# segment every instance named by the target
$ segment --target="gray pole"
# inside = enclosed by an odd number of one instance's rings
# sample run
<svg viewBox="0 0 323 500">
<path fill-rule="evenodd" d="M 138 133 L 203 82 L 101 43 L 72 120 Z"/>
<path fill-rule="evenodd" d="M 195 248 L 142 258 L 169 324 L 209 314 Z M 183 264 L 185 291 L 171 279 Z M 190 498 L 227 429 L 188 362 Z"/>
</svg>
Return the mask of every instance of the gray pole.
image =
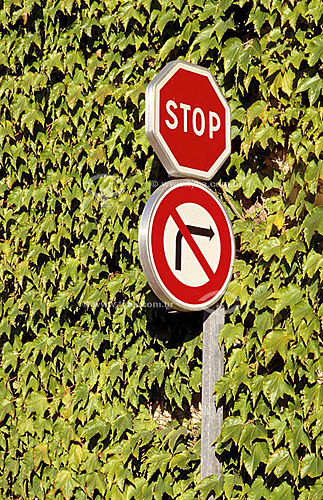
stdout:
<svg viewBox="0 0 323 500">
<path fill-rule="evenodd" d="M 203 321 L 203 345 L 202 368 L 202 416 L 201 439 L 201 479 L 215 473 L 220 478 L 222 471 L 222 467 L 220 461 L 215 457 L 213 442 L 220 433 L 223 419 L 223 408 L 216 409 L 213 393 L 215 384 L 223 374 L 223 352 L 219 345 L 219 332 L 224 324 L 225 316 L 225 307 L 219 303 L 212 312 L 204 312 Z M 208 500 L 214 500 L 213 495 Z"/>
</svg>

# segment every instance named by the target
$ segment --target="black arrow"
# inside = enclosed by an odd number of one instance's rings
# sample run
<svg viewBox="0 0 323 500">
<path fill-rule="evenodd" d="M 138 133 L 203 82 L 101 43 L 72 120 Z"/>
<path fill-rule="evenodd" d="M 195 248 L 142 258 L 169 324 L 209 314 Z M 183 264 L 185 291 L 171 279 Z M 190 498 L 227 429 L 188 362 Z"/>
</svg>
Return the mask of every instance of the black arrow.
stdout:
<svg viewBox="0 0 323 500">
<path fill-rule="evenodd" d="M 203 228 L 196 226 L 188 225 L 186 226 L 190 233 L 196 235 L 200 236 L 207 237 L 211 240 L 214 235 L 214 232 L 210 225 L 209 229 L 205 228 Z M 175 269 L 177 270 L 181 270 L 181 256 L 182 238 L 183 236 L 179 229 L 176 237 L 176 241 L 175 264 Z"/>
</svg>

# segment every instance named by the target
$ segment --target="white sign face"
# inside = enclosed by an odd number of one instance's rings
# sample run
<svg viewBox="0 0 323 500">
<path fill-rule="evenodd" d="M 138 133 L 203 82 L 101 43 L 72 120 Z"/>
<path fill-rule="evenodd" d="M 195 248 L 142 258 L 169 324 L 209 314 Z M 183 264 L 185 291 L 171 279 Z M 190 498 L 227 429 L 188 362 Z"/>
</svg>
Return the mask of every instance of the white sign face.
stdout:
<svg viewBox="0 0 323 500">
<path fill-rule="evenodd" d="M 165 227 L 164 238 L 164 245 L 167 263 L 174 274 L 181 282 L 188 286 L 197 287 L 206 284 L 209 278 L 186 240 L 182 235 L 172 216 L 169 217 Z M 178 206 L 177 211 L 182 220 L 190 232 L 194 240 L 205 257 L 213 272 L 216 271 L 220 258 L 221 244 L 217 228 L 213 219 L 209 213 L 202 207 L 195 203 L 184 203 Z"/>
<path fill-rule="evenodd" d="M 204 310 L 218 301 L 225 291 L 230 281 L 235 253 L 234 238 L 230 221 L 221 203 L 211 190 L 199 182 L 192 180 L 177 180 L 168 182 L 157 189 L 149 199 L 141 218 L 139 229 L 139 250 L 142 266 L 149 283 L 158 297 L 168 305 L 179 310 L 190 311 Z"/>
</svg>

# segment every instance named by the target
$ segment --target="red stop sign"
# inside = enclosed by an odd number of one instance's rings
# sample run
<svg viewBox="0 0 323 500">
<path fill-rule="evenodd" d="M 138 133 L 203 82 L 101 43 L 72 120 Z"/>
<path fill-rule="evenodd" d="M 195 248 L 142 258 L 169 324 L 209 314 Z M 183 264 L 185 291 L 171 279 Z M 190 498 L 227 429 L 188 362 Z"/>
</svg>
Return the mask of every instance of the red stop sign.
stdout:
<svg viewBox="0 0 323 500">
<path fill-rule="evenodd" d="M 171 175 L 175 177 L 189 177 L 207 180 L 211 179 L 230 154 L 231 149 L 230 126 L 230 109 L 224 97 L 210 71 L 205 68 L 178 60 L 170 63 L 151 81 L 146 90 L 146 133 L 149 140 L 167 171 Z"/>
</svg>

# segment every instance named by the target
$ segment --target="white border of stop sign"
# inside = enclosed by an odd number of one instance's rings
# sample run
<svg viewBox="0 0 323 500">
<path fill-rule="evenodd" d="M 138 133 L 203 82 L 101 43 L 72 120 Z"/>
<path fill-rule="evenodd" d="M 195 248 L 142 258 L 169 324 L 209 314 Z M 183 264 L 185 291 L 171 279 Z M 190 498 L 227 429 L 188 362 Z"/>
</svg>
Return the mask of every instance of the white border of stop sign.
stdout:
<svg viewBox="0 0 323 500">
<path fill-rule="evenodd" d="M 169 174 L 174 177 L 185 177 L 194 178 L 202 180 L 210 180 L 220 168 L 231 152 L 231 115 L 229 106 L 214 78 L 211 72 L 206 68 L 179 60 L 176 60 L 169 63 L 158 73 L 148 85 L 146 89 L 146 101 L 145 128 L 147 137 L 154 149 L 163 165 Z M 161 89 L 180 68 L 196 73 L 203 76 L 207 77 L 215 92 L 222 104 L 225 110 L 225 148 L 221 155 L 217 157 L 215 161 L 207 172 L 182 166 L 177 160 L 168 146 L 159 129 L 159 117 L 160 105 L 159 98 Z M 210 111 L 206 117 L 200 108 L 191 109 L 189 103 L 176 102 L 169 100 L 166 105 L 169 119 L 165 121 L 169 129 L 175 129 L 179 126 L 178 119 L 174 111 L 176 109 L 181 109 L 181 114 L 182 120 L 181 125 L 185 132 L 190 126 L 196 135 L 208 134 L 209 138 L 213 139 L 214 135 L 221 126 L 220 119 L 216 112 Z"/>
</svg>

